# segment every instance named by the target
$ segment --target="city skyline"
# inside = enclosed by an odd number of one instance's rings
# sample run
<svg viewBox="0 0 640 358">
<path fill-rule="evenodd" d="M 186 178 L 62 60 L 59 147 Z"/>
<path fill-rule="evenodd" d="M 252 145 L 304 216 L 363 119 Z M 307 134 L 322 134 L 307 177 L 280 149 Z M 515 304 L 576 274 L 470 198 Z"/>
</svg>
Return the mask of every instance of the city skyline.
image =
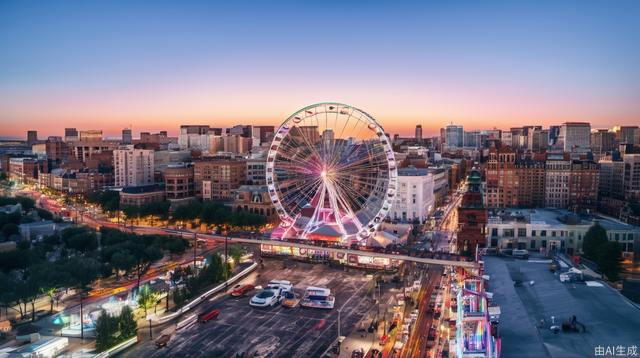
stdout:
<svg viewBox="0 0 640 358">
<path fill-rule="evenodd" d="M 289 115 L 306 104 L 333 100 L 365 109 L 391 133 L 411 135 L 416 124 L 422 125 L 425 136 L 437 135 L 438 129 L 452 122 L 470 130 L 513 127 L 524 124 L 558 125 L 568 121 L 587 121 L 595 128 L 639 124 L 640 74 L 633 64 L 640 62 L 640 49 L 635 37 L 640 27 L 636 20 L 640 4 L 620 1 L 614 8 L 598 3 L 474 4 L 451 5 L 430 3 L 397 5 L 373 3 L 364 10 L 355 5 L 265 4 L 252 3 L 216 5 L 196 2 L 183 7 L 168 3 L 128 6 L 125 13 L 117 3 L 40 3 L 37 9 L 17 2 L 0 4 L 0 48 L 6 49 L 0 57 L 0 123 L 0 136 L 22 137 L 27 129 L 36 129 L 41 136 L 61 135 L 59 127 L 102 128 L 107 136 L 118 135 L 123 128 L 133 125 L 133 132 L 168 130 L 170 135 L 176 135 L 180 124 L 206 124 L 225 128 L 237 123 L 278 125 Z"/>
</svg>

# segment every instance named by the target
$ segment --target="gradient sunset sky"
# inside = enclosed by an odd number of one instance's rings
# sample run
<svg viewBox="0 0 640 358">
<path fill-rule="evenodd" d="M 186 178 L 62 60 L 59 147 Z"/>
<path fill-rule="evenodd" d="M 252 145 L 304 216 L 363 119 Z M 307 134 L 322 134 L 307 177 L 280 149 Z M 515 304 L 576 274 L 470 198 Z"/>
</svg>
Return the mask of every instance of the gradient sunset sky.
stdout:
<svg viewBox="0 0 640 358">
<path fill-rule="evenodd" d="M 640 124 L 640 1 L 365 1 L 357 2 L 335 1 L 227 1 L 0 1 L 0 136 L 24 136 L 27 129 L 38 129 L 40 136 L 63 135 L 63 128 L 103 129 L 107 135 L 119 135 L 122 128 L 132 125 L 134 132 L 166 130 L 175 135 L 180 124 L 207 124 L 224 127 L 234 124 L 277 124 L 301 107 L 315 102 L 336 101 L 351 104 L 373 115 L 388 132 L 410 134 L 418 122 L 430 134 L 451 121 L 471 129 L 505 128 L 527 124 L 557 124 L 567 121 L 590 121 L 594 127 Z"/>
</svg>

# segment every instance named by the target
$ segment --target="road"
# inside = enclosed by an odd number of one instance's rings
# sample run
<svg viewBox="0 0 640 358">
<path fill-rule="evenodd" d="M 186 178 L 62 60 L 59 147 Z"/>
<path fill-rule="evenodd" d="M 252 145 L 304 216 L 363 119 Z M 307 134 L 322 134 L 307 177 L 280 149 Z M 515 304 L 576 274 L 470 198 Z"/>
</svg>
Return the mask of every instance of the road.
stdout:
<svg viewBox="0 0 640 358">
<path fill-rule="evenodd" d="M 209 304 L 200 304 L 195 313 L 207 312 L 214 309 L 220 309 L 221 313 L 218 319 L 207 323 L 194 323 L 174 333 L 167 347 L 162 349 L 157 349 L 152 342 L 148 341 L 148 332 L 141 328 L 140 335 L 147 341 L 133 347 L 121 356 L 126 357 L 234 357 L 238 356 L 253 357 L 320 357 L 337 337 L 337 309 L 341 306 L 341 329 L 343 335 L 348 334 L 356 328 L 356 324 L 374 304 L 367 293 L 372 282 L 361 271 L 345 272 L 341 269 L 333 268 L 323 265 L 293 262 L 284 269 L 282 261 L 266 259 L 265 268 L 249 276 L 241 282 L 262 285 L 273 279 L 288 279 L 294 284 L 296 293 L 302 294 L 307 286 L 322 286 L 330 288 L 336 297 L 336 307 L 332 310 L 320 310 L 297 308 L 286 308 L 279 306 L 268 308 L 256 308 L 249 306 L 249 296 L 237 299 L 227 296 L 220 298 Z"/>
</svg>

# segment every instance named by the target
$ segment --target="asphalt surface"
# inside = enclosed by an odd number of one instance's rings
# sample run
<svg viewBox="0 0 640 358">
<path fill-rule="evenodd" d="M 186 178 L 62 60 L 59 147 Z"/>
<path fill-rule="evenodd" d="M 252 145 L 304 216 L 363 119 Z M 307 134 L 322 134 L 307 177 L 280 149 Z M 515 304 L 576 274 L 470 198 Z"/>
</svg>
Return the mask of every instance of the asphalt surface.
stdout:
<svg viewBox="0 0 640 358">
<path fill-rule="evenodd" d="M 345 272 L 342 268 L 333 268 L 320 264 L 311 264 L 296 262 L 287 262 L 288 268 L 284 269 L 282 261 L 272 260 L 265 260 L 265 267 L 241 282 L 264 286 L 271 279 L 285 279 L 293 282 L 295 291 L 302 295 L 307 286 L 322 286 L 330 288 L 336 297 L 336 307 L 332 310 L 320 310 L 300 308 L 287 308 L 279 306 L 268 308 L 257 308 L 249 306 L 250 295 L 238 299 L 227 296 L 200 306 L 196 313 L 219 309 L 221 313 L 218 319 L 205 323 L 196 322 L 175 332 L 166 348 L 158 349 L 149 341 L 137 345 L 123 354 L 126 357 L 321 357 L 337 337 L 337 324 L 338 308 L 343 307 L 341 314 L 341 334 L 346 335 L 356 328 L 357 323 L 373 305 L 367 292 L 371 284 L 362 271 Z"/>
<path fill-rule="evenodd" d="M 631 303 L 618 292 L 605 284 L 601 287 L 591 287 L 584 284 L 560 283 L 558 275 L 550 272 L 547 264 L 485 256 L 485 273 L 490 276 L 488 291 L 494 293 L 492 304 L 501 306 L 501 313 L 499 331 L 502 338 L 502 357 L 553 357 L 563 358 L 595 356 L 596 347 L 640 346 L 640 309 Z M 561 326 L 563 321 L 573 316 L 577 316 L 577 321 L 585 325 L 587 332 L 581 333 L 560 331 L 556 335 L 548 328 L 552 325 L 551 316 L 555 316 L 555 324 Z M 514 287 L 512 278 L 521 276 L 524 283 L 518 287 Z M 540 327 L 540 319 L 545 319 L 545 324 Z"/>
</svg>

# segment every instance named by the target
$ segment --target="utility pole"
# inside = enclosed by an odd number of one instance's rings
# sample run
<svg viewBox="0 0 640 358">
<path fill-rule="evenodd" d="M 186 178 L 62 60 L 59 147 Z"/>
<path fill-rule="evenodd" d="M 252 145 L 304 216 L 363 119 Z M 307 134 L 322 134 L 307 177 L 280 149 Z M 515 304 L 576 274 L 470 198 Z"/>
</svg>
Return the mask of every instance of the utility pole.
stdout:
<svg viewBox="0 0 640 358">
<path fill-rule="evenodd" d="M 193 249 L 194 247 L 193 256 L 193 262 L 194 274 L 196 270 L 196 258 L 197 252 L 196 254 L 197 246 L 197 232 L 194 232 L 194 236 Z"/>
<path fill-rule="evenodd" d="M 225 235 L 225 261 L 224 265 L 225 279 L 225 292 L 228 288 L 228 231 Z"/>
<path fill-rule="evenodd" d="M 150 317 L 149 319 L 149 329 L 150 339 L 154 338 L 152 336 L 152 321 Z"/>
</svg>

